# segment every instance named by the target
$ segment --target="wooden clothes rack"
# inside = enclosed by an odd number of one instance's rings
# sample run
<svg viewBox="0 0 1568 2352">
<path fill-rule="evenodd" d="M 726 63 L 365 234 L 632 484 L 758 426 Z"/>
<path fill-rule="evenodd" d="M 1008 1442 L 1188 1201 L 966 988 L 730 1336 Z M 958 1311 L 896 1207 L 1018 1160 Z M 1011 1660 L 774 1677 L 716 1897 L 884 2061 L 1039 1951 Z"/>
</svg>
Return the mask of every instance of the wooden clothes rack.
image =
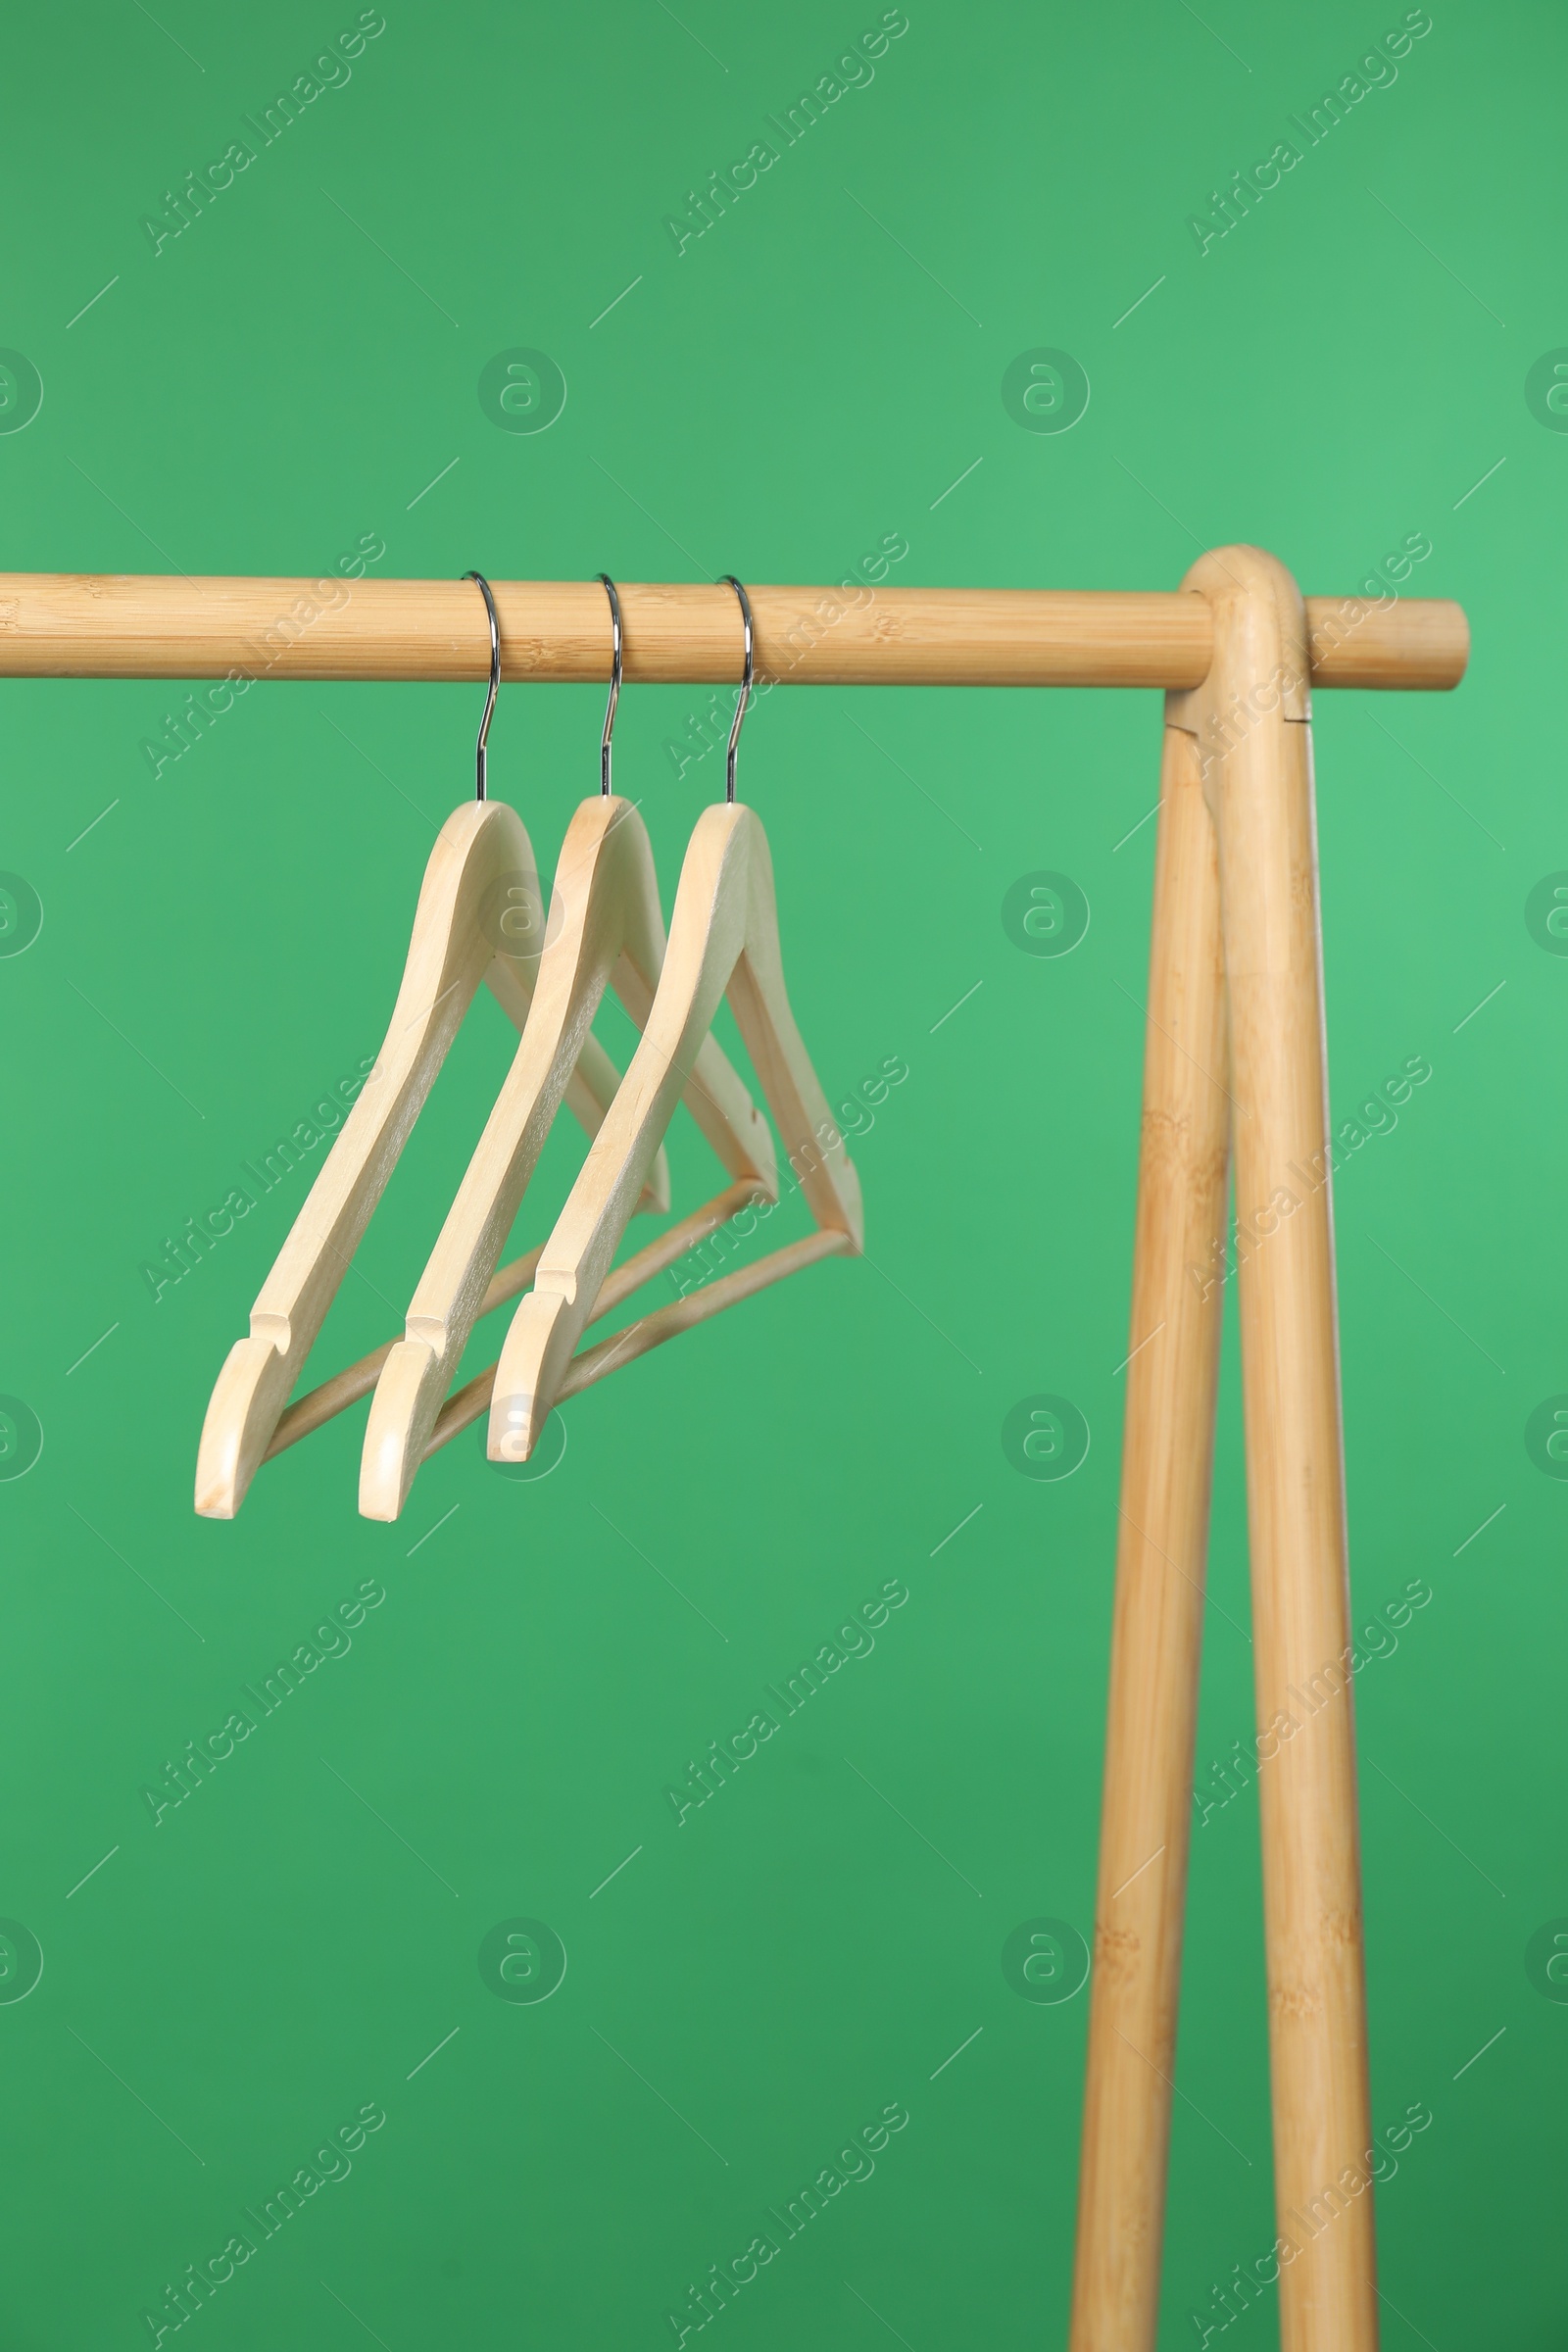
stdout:
<svg viewBox="0 0 1568 2352">
<path fill-rule="evenodd" d="M 1302 598 L 1285 567 L 1258 549 L 1232 546 L 1203 556 L 1175 594 L 751 586 L 759 683 L 1139 687 L 1166 690 L 1102 1820 L 1070 2352 L 1154 2352 L 1227 1234 L 1227 1176 L 1235 1186 L 1257 1723 L 1268 1995 L 1283 2352 L 1375 2352 L 1377 2306 L 1346 1533 L 1310 725 L 1311 688 L 1451 689 L 1465 673 L 1469 631 L 1450 602 Z M 489 676 L 489 644 L 469 582 L 0 575 L 0 676 L 461 680 Z M 734 595 L 725 586 L 622 585 L 625 680 L 727 684 L 742 673 Z M 604 591 L 597 583 L 494 583 L 505 680 L 607 682 L 612 650 Z"/>
</svg>

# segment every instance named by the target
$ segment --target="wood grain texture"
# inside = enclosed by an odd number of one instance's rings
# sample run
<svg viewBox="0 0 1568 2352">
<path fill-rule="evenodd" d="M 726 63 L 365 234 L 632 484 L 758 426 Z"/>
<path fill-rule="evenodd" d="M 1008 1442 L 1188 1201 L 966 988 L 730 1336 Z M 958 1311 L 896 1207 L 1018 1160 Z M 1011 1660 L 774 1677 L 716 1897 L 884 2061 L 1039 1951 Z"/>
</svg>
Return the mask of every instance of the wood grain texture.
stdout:
<svg viewBox="0 0 1568 2352">
<path fill-rule="evenodd" d="M 526 1460 L 557 1397 L 645 1175 L 721 1000 L 727 995 L 793 1171 L 817 1225 L 844 1233 L 856 1251 L 861 1245 L 859 1183 L 791 1013 L 783 978 L 770 855 L 760 820 L 741 804 L 705 808 L 692 834 L 677 890 L 663 969 L 641 1044 L 550 1239 L 531 1291 L 521 1300 L 508 1335 L 495 1381 L 488 1441 L 492 1460 Z"/>
<path fill-rule="evenodd" d="M 359 1500 L 362 1516 L 391 1522 L 401 1514 L 491 1278 L 607 985 L 612 985 L 639 1026 L 648 1020 L 666 951 L 663 921 L 647 829 L 631 802 L 600 795 L 580 805 L 569 825 L 557 867 L 531 1005 L 516 1052 L 407 1312 L 405 1338 L 392 1348 L 380 1372 L 364 1439 Z M 684 1086 L 684 1100 L 729 1174 L 763 1199 L 777 1198 L 772 1134 L 712 1036 L 705 1039 Z"/>
<path fill-rule="evenodd" d="M 588 1323 L 592 1324 L 612 1312 L 642 1286 L 672 1265 L 748 1205 L 763 1197 L 752 1183 L 743 1179 L 678 1222 L 611 1272 L 601 1290 Z M 489 1410 L 499 1364 L 493 1363 L 473 1377 L 444 1402 L 426 1446 L 425 1459 Z M 628 1343 L 623 1361 L 647 1351 Z M 627 1336 L 619 1334 L 602 1347 L 613 1350 Z M 615 1366 L 606 1362 L 596 1377 Z M 531 1264 L 542 1254 L 542 1248 L 532 1253 Z M 597 1348 L 583 1354 L 600 1354 Z"/>
<path fill-rule="evenodd" d="M 1280 2268 L 1281 2352 L 1374 2352 L 1378 2331 L 1352 1694 L 1315 828 L 1301 600 L 1285 567 L 1256 549 L 1231 546 L 1205 556 L 1187 576 L 1215 611 L 1215 663 L 1202 689 L 1169 700 L 1168 719 L 1192 735 L 1217 835 L 1234 1099 L 1233 1134 L 1272 2084 L 1277 2234 L 1292 2249 Z"/>
<path fill-rule="evenodd" d="M 526 831 L 510 806 L 493 801 L 464 803 L 445 821 L 426 865 L 399 993 L 378 1057 L 317 1177 L 252 1309 L 249 1334 L 231 1348 L 209 1401 L 197 1458 L 196 1510 L 209 1517 L 234 1517 L 263 1459 L 332 1299 L 481 979 L 520 1029 L 531 1004 L 543 929 L 535 861 Z M 614 1068 L 596 1041 L 588 1040 L 566 1098 L 593 1136 L 619 1086 Z M 514 943 L 506 930 L 507 910 L 518 893 L 537 913 L 537 937 Z M 667 1206 L 667 1171 L 650 1166 L 646 1202 Z"/>
<path fill-rule="evenodd" d="M 750 1179 L 742 1179 L 677 1222 L 611 1273 L 602 1289 L 592 1321 L 612 1312 L 633 1292 L 679 1259 L 753 1201 L 770 1197 Z M 371 1393 L 389 1355 L 399 1343 L 391 1338 L 289 1405 L 278 1422 L 264 1458 L 269 1461 Z M 426 1457 L 469 1425 L 488 1407 L 496 1367 L 493 1363 L 446 1401 L 425 1450 Z M 544 1251 L 542 1243 L 496 1271 L 480 1302 L 475 1320 L 481 1320 L 525 1290 Z"/>
<path fill-rule="evenodd" d="M 559 1401 L 566 1401 L 616 1369 L 824 1257 L 854 1252 L 856 1243 L 845 1230 L 821 1228 L 766 1254 L 731 1274 L 669 1302 L 573 1358 L 562 1386 Z"/>
<path fill-rule="evenodd" d="M 262 679 L 482 680 L 488 676 L 488 630 L 482 604 L 470 581 L 20 574 L 0 574 L 0 675 L 209 678 Z M 1213 645 L 1212 614 L 1201 594 L 913 587 L 886 583 L 852 586 L 751 586 L 759 683 L 1190 688 L 1206 676 Z M 1446 601 L 1329 599 L 1311 603 L 1313 684 L 1448 689 L 1464 674 L 1469 636 L 1461 609 Z M 620 584 L 627 682 L 730 682 L 741 676 L 742 644 L 733 592 L 718 584 Z M 611 635 L 604 594 L 596 582 L 494 582 L 506 681 L 604 682 L 611 672 Z"/>
<path fill-rule="evenodd" d="M 399 1342 L 391 1338 L 289 1405 L 280 1418 L 263 1459 L 267 1462 L 319 1428 L 373 1391 L 382 1366 Z M 531 1279 L 543 1248 L 542 1243 L 497 1271 L 481 1300 L 477 1320 L 517 1296 Z"/>
<path fill-rule="evenodd" d="M 1180 1977 L 1222 1306 L 1228 1127 L 1225 1004 L 1216 845 L 1193 737 L 1165 729 L 1151 943 L 1142 1126 L 1105 1758 L 1070 2352 L 1154 2352 Z"/>
</svg>

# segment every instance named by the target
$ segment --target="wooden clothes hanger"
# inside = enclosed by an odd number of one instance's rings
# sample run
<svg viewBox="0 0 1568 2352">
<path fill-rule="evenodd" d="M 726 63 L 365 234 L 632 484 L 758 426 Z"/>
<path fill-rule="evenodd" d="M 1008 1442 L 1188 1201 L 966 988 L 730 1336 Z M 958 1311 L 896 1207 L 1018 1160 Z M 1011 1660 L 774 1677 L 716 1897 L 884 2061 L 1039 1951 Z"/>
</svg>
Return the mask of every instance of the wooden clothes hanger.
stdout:
<svg viewBox="0 0 1568 2352">
<path fill-rule="evenodd" d="M 610 598 L 613 636 L 612 673 L 601 746 L 601 794 L 578 808 L 559 860 L 531 1009 L 513 1063 L 408 1311 L 405 1336 L 384 1357 L 365 1436 L 360 1486 L 361 1514 L 387 1522 L 398 1518 L 427 1449 L 496 1264 L 607 983 L 613 987 L 640 1029 L 647 1026 L 665 955 L 665 939 L 648 834 L 633 805 L 611 793 L 611 739 L 621 679 L 621 635 L 618 597 L 608 575 L 601 575 Z M 742 1082 L 712 1036 L 704 1036 L 677 1088 L 731 1178 L 738 1204 L 778 1199 L 772 1137 Z"/>
<path fill-rule="evenodd" d="M 367 1391 L 375 1376 L 358 1365 L 284 1416 L 284 1407 L 348 1265 L 481 979 L 520 1031 L 532 1001 L 544 935 L 536 863 L 526 831 L 511 807 L 485 799 L 487 736 L 499 680 L 499 638 L 488 586 L 482 582 L 491 622 L 492 675 L 475 757 L 479 797 L 455 810 L 441 829 L 425 870 L 401 985 L 380 1054 L 255 1301 L 248 1335 L 229 1351 L 209 1402 L 199 1449 L 194 1505 L 201 1516 L 232 1518 L 261 1463 L 279 1449 L 280 1418 L 294 1422 L 282 1444 L 292 1443 Z M 591 1137 L 618 1089 L 618 1073 L 584 1022 L 564 1099 Z M 662 1212 L 669 1206 L 667 1163 L 653 1167 L 642 1206 Z M 531 1272 L 535 1254 L 493 1284 L 492 1306 L 516 1294 Z"/>
<path fill-rule="evenodd" d="M 663 968 L 639 1047 L 535 1270 L 534 1286 L 517 1306 L 494 1378 L 487 1444 L 491 1460 L 527 1459 L 552 1407 L 619 1363 L 822 1255 L 861 1250 L 863 1230 L 858 1181 L 791 1014 L 782 972 L 771 860 L 760 819 L 733 801 L 736 750 L 753 679 L 753 625 L 745 590 L 734 580 L 745 628 L 745 670 L 728 748 L 726 801 L 700 815 L 683 864 Z M 726 993 L 819 1232 L 687 1298 L 680 1299 L 574 1360 L 576 1343 L 600 1307 L 609 1267 L 678 1100 L 701 1054 L 719 1003 Z"/>
</svg>

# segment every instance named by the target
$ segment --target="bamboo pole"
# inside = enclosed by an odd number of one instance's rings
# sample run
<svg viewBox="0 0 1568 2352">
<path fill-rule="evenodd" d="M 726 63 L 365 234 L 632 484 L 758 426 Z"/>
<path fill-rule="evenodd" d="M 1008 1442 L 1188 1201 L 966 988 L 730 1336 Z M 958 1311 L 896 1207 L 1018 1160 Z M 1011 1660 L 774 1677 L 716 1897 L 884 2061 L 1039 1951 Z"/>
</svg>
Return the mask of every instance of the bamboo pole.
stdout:
<svg viewBox="0 0 1568 2352">
<path fill-rule="evenodd" d="M 479 590 L 468 580 L 321 579 L 0 574 L 0 676 L 479 680 L 488 676 L 488 629 Z M 752 586 L 759 681 L 841 685 L 943 685 L 1193 688 L 1207 674 L 1214 640 L 1210 608 L 1201 594 L 915 588 L 862 582 L 839 587 Z M 1444 601 L 1393 601 L 1317 599 L 1310 608 L 1313 683 L 1379 688 L 1450 688 L 1464 672 L 1469 637 L 1461 609 Z M 741 676 L 742 641 L 733 591 L 721 585 L 620 585 L 627 682 L 730 682 Z M 598 582 L 494 582 L 506 681 L 603 682 L 611 673 L 608 601 Z"/>
<path fill-rule="evenodd" d="M 1192 735 L 1165 729 L 1152 928 L 1143 1111 L 1104 1781 L 1070 2352 L 1154 2352 L 1186 1883 L 1223 1286 L 1228 1115 L 1224 987 L 1215 838 Z"/>
<path fill-rule="evenodd" d="M 1170 722 L 1192 732 L 1217 835 L 1234 1097 L 1233 1128 L 1270 2037 L 1282 2352 L 1373 2352 L 1377 2342 L 1374 2230 L 1348 1580 L 1315 833 L 1303 606 L 1291 576 L 1273 558 L 1244 546 L 1207 554 L 1186 576 L 1215 611 L 1215 659 L 1202 688 L 1169 702 Z"/>
</svg>

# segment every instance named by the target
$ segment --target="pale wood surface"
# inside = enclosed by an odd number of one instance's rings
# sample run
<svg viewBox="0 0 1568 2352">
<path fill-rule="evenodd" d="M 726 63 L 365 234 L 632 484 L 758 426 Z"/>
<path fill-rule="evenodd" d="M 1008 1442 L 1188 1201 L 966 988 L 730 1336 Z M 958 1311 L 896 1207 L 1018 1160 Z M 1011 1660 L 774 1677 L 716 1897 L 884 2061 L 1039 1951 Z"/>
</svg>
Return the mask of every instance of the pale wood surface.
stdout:
<svg viewBox="0 0 1568 2352">
<path fill-rule="evenodd" d="M 1154 2352 L 1177 2022 L 1223 1288 L 1228 1117 L 1225 1012 L 1216 844 L 1192 736 L 1165 729 L 1151 943 L 1142 1128 L 1098 1894 L 1070 2352 Z"/>
<path fill-rule="evenodd" d="M 760 818 L 743 805 L 719 805 L 704 810 L 692 834 L 678 886 L 663 971 L 643 1038 L 540 1261 L 533 1289 L 520 1302 L 502 1352 L 491 1407 L 488 1449 L 494 1460 L 527 1459 L 556 1398 L 649 1165 L 722 997 L 727 994 L 795 1176 L 819 1226 L 843 1232 L 857 1251 L 862 1239 L 859 1189 L 845 1144 L 800 1039 L 784 988 L 770 856 Z"/>
<path fill-rule="evenodd" d="M 857 1246 L 848 1231 L 832 1228 L 822 1228 L 763 1255 L 747 1266 L 675 1299 L 571 1359 L 557 1401 L 563 1403 L 622 1365 L 827 1255 L 853 1253 Z"/>
<path fill-rule="evenodd" d="M 25 574 L 0 574 L 0 675 L 214 677 L 231 672 L 275 679 L 485 679 L 488 675 L 488 632 L 481 605 L 467 581 Z M 752 586 L 758 680 L 800 683 L 1193 687 L 1206 674 L 1212 647 L 1212 616 L 1200 594 L 908 587 L 886 581 L 847 586 Z M 1381 612 L 1350 599 L 1312 599 L 1313 684 L 1442 689 L 1457 684 L 1469 655 L 1462 611 L 1445 600 L 1401 600 Z M 732 591 L 720 585 L 621 583 L 625 677 L 628 682 L 729 682 L 741 676 L 742 641 Z M 506 681 L 606 681 L 611 671 L 610 622 L 597 582 L 494 582 Z"/>
<path fill-rule="evenodd" d="M 280 1417 L 263 1460 L 270 1460 L 372 1392 L 382 1367 L 399 1341 L 390 1339 L 290 1404 Z M 544 1246 L 540 1244 L 496 1272 L 478 1308 L 478 1320 L 518 1295 L 531 1279 Z"/>
<path fill-rule="evenodd" d="M 463 803 L 444 823 L 426 866 L 400 990 L 379 1056 L 318 1175 L 252 1309 L 249 1335 L 231 1348 L 209 1401 L 198 1456 L 195 1509 L 204 1516 L 232 1518 L 242 1502 L 347 1267 L 481 978 L 486 979 L 514 1021 L 524 1022 L 537 969 L 539 941 L 525 955 L 497 955 L 497 940 L 483 926 L 515 877 L 538 877 L 531 845 L 518 816 L 505 803 Z M 585 1055 L 567 1097 L 593 1134 L 618 1087 L 613 1066 L 598 1045 Z M 667 1172 L 649 1169 L 658 1205 L 667 1204 Z"/>
<path fill-rule="evenodd" d="M 1233 1127 L 1251 1578 L 1271 2060 L 1277 2231 L 1298 2247 L 1280 2273 L 1281 2352 L 1373 2352 L 1378 2333 L 1363 1962 L 1347 1556 L 1331 1195 L 1324 1158 L 1328 1131 L 1311 746 L 1304 691 L 1263 710 L 1252 690 L 1272 676 L 1300 674 L 1304 609 L 1288 571 L 1260 550 L 1232 546 L 1205 556 L 1187 576 L 1216 612 L 1215 662 L 1203 688 L 1169 703 L 1170 721 L 1193 732 L 1217 833 L 1235 1111 Z M 1234 715 L 1250 695 L 1253 717 L 1239 728 Z M 1327 2197 L 1341 2208 L 1313 2231 Z"/>
<path fill-rule="evenodd" d="M 600 1295 L 592 1321 L 611 1312 L 637 1288 L 673 1263 L 754 1200 L 770 1197 L 749 1178 L 732 1184 L 612 1271 Z M 400 1342 L 390 1339 L 290 1404 L 281 1416 L 263 1459 L 269 1461 L 371 1393 L 384 1363 Z M 481 1320 L 518 1295 L 530 1282 L 544 1248 L 543 1242 L 496 1271 L 480 1302 L 475 1321 Z M 448 1425 L 448 1414 L 456 1396 L 442 1409 L 440 1433 L 426 1446 L 426 1456 L 477 1418 L 488 1405 L 496 1368 L 493 1364 L 458 1394 L 472 1403 Z"/>
<path fill-rule="evenodd" d="M 364 1440 L 359 1497 L 362 1516 L 392 1522 L 402 1511 L 475 1319 L 480 1300 L 538 1161 L 563 1092 L 607 985 L 613 984 L 635 1021 L 646 1023 L 663 961 L 666 937 L 645 823 L 632 805 L 617 796 L 597 796 L 581 805 L 569 825 L 558 865 L 531 1006 L 515 1054 L 410 1305 L 404 1340 L 393 1348 L 381 1369 Z M 765 1200 L 777 1197 L 772 1137 L 736 1072 L 711 1036 L 705 1039 L 684 1088 L 685 1100 L 728 1172 Z"/>
<path fill-rule="evenodd" d="M 564 1090 L 565 1105 L 590 1140 L 596 1135 L 620 1082 L 619 1071 L 598 1039 L 590 1033 L 583 1038 L 577 1065 Z M 526 967 L 511 958 L 495 957 L 487 969 L 484 983 L 519 1033 L 525 1023 L 531 1000 L 525 982 Z M 638 1212 L 666 1213 L 671 1200 L 668 1161 L 662 1154 L 650 1172 Z"/>
<path fill-rule="evenodd" d="M 1470 646 L 1468 622 L 1462 607 L 1448 600 L 1402 599 L 1387 604 L 1356 597 L 1306 599 L 1305 606 L 1310 685 L 1314 687 L 1391 691 L 1453 689 L 1461 681 L 1468 664 Z"/>
<path fill-rule="evenodd" d="M 611 1272 L 602 1288 L 588 1320 L 591 1325 L 613 1311 L 638 1289 L 678 1260 L 753 1201 L 763 1197 L 750 1181 L 742 1179 L 675 1224 Z M 489 1410 L 498 1364 L 492 1362 L 444 1402 L 424 1450 L 427 1458 Z M 632 1348 L 626 1359 L 645 1350 Z M 543 1252 L 543 1246 L 533 1255 L 535 1261 Z"/>
</svg>

